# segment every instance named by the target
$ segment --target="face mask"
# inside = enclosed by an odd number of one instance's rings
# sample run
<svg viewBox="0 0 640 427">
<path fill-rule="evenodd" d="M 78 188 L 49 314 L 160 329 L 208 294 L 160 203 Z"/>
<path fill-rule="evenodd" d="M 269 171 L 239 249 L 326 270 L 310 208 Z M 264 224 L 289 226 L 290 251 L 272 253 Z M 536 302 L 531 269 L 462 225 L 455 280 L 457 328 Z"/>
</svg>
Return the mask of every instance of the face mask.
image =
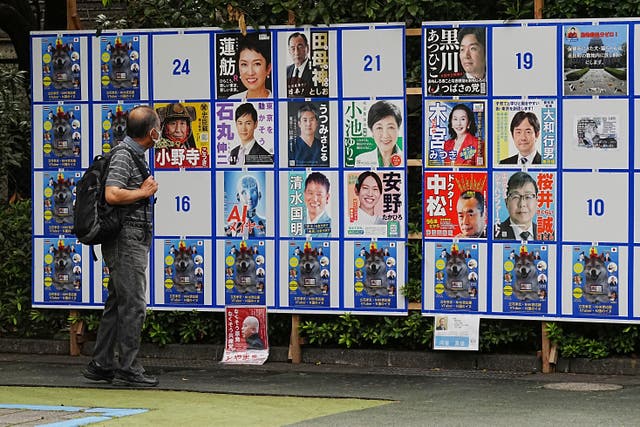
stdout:
<svg viewBox="0 0 640 427">
<path fill-rule="evenodd" d="M 159 143 L 161 139 L 161 133 L 155 128 L 153 128 L 150 132 L 150 136 L 154 144 L 155 145 Z M 154 129 L 156 131 L 158 135 L 157 139 L 155 138 L 153 138 L 152 133 Z"/>
</svg>

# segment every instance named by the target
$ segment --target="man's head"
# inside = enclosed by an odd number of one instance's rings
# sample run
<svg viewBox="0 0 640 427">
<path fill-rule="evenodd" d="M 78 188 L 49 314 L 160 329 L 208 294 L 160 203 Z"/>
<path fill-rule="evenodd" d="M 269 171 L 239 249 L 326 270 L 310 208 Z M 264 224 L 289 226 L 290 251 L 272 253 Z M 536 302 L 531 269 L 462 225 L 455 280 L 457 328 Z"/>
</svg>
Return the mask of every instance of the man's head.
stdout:
<svg viewBox="0 0 640 427">
<path fill-rule="evenodd" d="M 258 333 L 259 329 L 259 322 L 257 318 L 253 316 L 247 316 L 244 320 L 242 326 L 242 334 L 245 339 L 249 337 L 254 334 Z"/>
<path fill-rule="evenodd" d="M 195 109 L 192 107 L 186 107 L 180 103 L 175 103 L 157 109 L 162 121 L 163 136 L 169 140 L 178 144 L 183 144 L 187 141 L 191 134 L 191 123 L 195 118 Z"/>
<path fill-rule="evenodd" d="M 519 111 L 514 116 L 511 122 L 510 129 L 514 143 L 520 154 L 523 157 L 528 156 L 536 150 L 536 141 L 540 134 L 540 123 L 536 115 L 532 112 Z"/>
<path fill-rule="evenodd" d="M 507 185 L 506 205 L 512 222 L 524 228 L 529 228 L 531 225 L 536 212 L 538 188 L 536 181 L 527 172 L 517 172 L 509 178 Z"/>
<path fill-rule="evenodd" d="M 257 111 L 251 103 L 243 103 L 235 110 L 235 119 L 238 135 L 240 140 L 243 144 L 248 143 L 254 140 L 254 133 L 257 127 Z"/>
<path fill-rule="evenodd" d="M 305 103 L 300 108 L 297 113 L 298 119 L 298 125 L 300 129 L 300 136 L 305 140 L 313 140 L 315 137 L 315 132 L 317 131 L 319 123 L 319 110 L 314 104 L 310 103 Z"/>
<path fill-rule="evenodd" d="M 461 63 L 465 72 L 476 79 L 484 79 L 486 70 L 485 43 L 485 32 L 484 28 L 478 27 L 464 27 L 458 31 L 458 39 L 460 46 L 459 55 Z"/>
<path fill-rule="evenodd" d="M 289 36 L 288 41 L 288 48 L 293 62 L 296 67 L 298 67 L 308 58 L 309 52 L 309 47 L 308 42 L 306 37 L 303 33 L 295 32 Z"/>
<path fill-rule="evenodd" d="M 137 106 L 130 110 L 127 119 L 127 135 L 139 143 L 145 148 L 150 148 L 161 138 L 160 121 L 158 114 L 149 106 Z"/>
<path fill-rule="evenodd" d="M 459 225 L 461 232 L 464 237 L 479 237 L 484 233 L 486 221 L 485 215 L 484 196 L 479 191 L 469 190 L 463 192 L 460 196 L 457 203 L 457 210 Z"/>
<path fill-rule="evenodd" d="M 330 198 L 330 183 L 327 177 L 323 174 L 319 172 L 313 172 L 305 179 L 304 194 L 304 199 L 308 214 L 310 219 L 315 219 L 325 210 Z"/>
<path fill-rule="evenodd" d="M 254 177 L 249 175 L 244 175 L 238 183 L 236 197 L 239 202 L 244 205 L 247 205 L 248 209 L 255 209 L 258 203 L 261 198 L 261 192 L 257 181 Z"/>
</svg>

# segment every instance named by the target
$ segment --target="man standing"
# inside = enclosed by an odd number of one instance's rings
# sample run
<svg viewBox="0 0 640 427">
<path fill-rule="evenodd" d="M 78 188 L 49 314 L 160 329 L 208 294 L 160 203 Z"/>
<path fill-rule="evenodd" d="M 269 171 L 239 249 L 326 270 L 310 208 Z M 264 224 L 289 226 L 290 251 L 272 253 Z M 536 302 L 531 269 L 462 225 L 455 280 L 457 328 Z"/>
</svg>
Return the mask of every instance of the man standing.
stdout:
<svg viewBox="0 0 640 427">
<path fill-rule="evenodd" d="M 238 106 L 235 112 L 235 122 L 240 144 L 230 151 L 229 164 L 239 166 L 261 164 L 273 164 L 273 156 L 256 141 L 254 134 L 258 126 L 257 117 L 258 119 L 257 111 L 251 103 L 245 103 Z"/>
<path fill-rule="evenodd" d="M 460 196 L 457 203 L 457 210 L 460 233 L 455 237 L 464 238 L 482 238 L 486 237 L 486 225 L 484 197 L 479 191 L 469 190 L 463 192 Z"/>
<path fill-rule="evenodd" d="M 303 33 L 295 32 L 288 37 L 288 48 L 293 64 L 287 66 L 287 93 L 288 97 L 307 97 L 311 95 L 311 91 L 313 84 L 313 80 L 311 68 L 311 63 L 309 59 L 309 47 L 307 38 Z"/>
<path fill-rule="evenodd" d="M 497 225 L 495 232 L 495 239 L 502 240 L 521 240 L 526 241 L 536 239 L 537 226 L 533 219 L 536 213 L 537 205 L 538 186 L 534 178 L 525 172 L 517 172 L 508 179 L 506 202 L 509 217 L 501 223 Z"/>
<path fill-rule="evenodd" d="M 536 142 L 540 135 L 540 123 L 536 115 L 532 112 L 519 111 L 514 116 L 510 125 L 510 130 L 515 146 L 519 153 L 512 156 L 501 160 L 499 164 L 517 164 L 521 165 L 534 164 L 541 164 L 541 154 L 536 150 L 537 144 Z"/>
<path fill-rule="evenodd" d="M 145 152 L 161 139 L 160 120 L 155 111 L 147 106 L 139 106 L 130 111 L 127 120 L 127 135 L 122 143 L 125 147 L 114 152 L 108 169 L 105 187 L 105 198 L 108 204 L 121 206 L 125 211 L 122 229 L 112 241 L 102 244 L 102 254 L 110 272 L 108 287 L 108 296 L 99 328 L 92 360 L 82 374 L 87 378 L 96 381 L 104 381 L 133 386 L 157 386 L 158 380 L 154 377 L 145 375 L 145 370 L 137 359 L 146 311 L 146 295 L 147 281 L 145 272 L 147 268 L 152 236 L 152 206 L 149 200 L 158 190 L 158 184 L 151 175 L 143 180 L 143 172 L 139 170 L 132 156 L 136 156 L 146 164 Z M 119 355 L 118 360 L 114 360 L 116 349 Z"/>
</svg>

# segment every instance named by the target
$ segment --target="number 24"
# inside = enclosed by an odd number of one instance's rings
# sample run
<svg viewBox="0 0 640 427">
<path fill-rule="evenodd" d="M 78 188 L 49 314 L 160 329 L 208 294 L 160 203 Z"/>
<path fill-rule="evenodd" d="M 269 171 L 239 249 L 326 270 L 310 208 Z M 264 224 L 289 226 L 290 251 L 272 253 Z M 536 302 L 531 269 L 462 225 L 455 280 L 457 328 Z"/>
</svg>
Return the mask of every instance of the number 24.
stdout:
<svg viewBox="0 0 640 427">
<path fill-rule="evenodd" d="M 183 61 L 181 61 L 181 60 L 177 58 L 173 60 L 174 69 L 173 67 L 173 75 L 180 75 L 184 74 L 188 75 L 190 72 L 189 64 L 189 60 L 188 58 Z"/>
</svg>

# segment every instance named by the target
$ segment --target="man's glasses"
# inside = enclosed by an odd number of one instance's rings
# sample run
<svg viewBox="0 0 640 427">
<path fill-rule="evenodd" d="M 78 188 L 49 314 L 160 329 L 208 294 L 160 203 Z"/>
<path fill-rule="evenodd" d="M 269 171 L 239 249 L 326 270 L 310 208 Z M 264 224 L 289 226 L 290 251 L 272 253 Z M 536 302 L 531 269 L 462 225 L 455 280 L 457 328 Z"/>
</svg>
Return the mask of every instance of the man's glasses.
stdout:
<svg viewBox="0 0 640 427">
<path fill-rule="evenodd" d="M 507 195 L 507 200 L 510 202 L 521 202 L 522 200 L 529 201 L 535 200 L 537 198 L 537 194 L 533 193 L 520 194 L 516 193 L 511 193 Z"/>
</svg>

